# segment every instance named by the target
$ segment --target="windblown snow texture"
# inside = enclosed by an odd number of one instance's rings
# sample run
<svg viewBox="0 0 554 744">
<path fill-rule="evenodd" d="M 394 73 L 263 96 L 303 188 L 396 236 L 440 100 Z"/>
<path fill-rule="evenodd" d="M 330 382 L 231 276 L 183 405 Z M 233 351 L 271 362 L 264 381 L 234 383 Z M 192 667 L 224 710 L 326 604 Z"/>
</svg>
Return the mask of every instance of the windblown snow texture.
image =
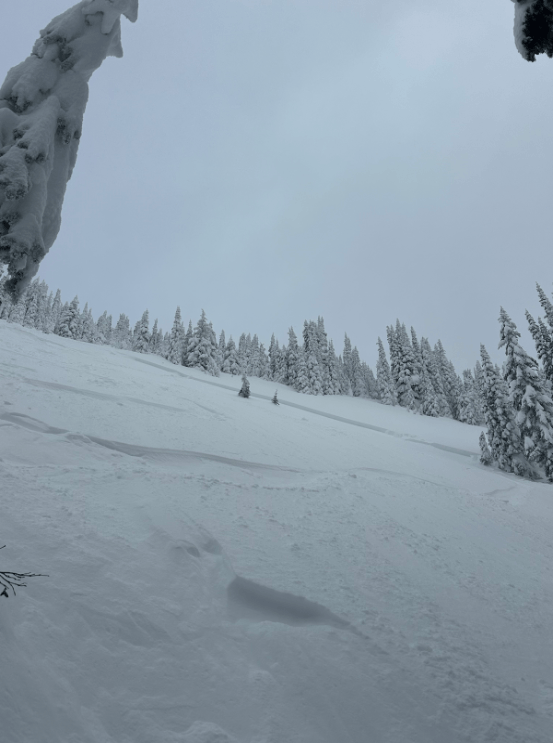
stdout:
<svg viewBox="0 0 554 744">
<path fill-rule="evenodd" d="M 6 264 L 10 278 L 6 288 L 17 298 L 38 272 L 40 263 L 54 242 L 60 229 L 62 207 L 66 186 L 75 165 L 88 95 L 88 82 L 92 74 L 108 56 L 122 57 L 120 15 L 124 15 L 133 23 L 137 18 L 139 0 L 84 0 L 57 17 L 41 32 L 30 56 L 23 62 L 10 70 L 0 90 L 0 262 Z"/>
</svg>

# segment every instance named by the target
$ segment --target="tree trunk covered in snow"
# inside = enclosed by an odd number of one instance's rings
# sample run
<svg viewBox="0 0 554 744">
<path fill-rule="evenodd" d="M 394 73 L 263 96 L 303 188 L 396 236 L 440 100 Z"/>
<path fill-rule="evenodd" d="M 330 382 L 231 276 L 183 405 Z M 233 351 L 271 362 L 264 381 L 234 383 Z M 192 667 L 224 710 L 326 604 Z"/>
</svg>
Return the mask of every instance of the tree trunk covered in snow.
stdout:
<svg viewBox="0 0 554 744">
<path fill-rule="evenodd" d="M 78 4 L 55 18 L 42 30 L 30 56 L 23 62 L 10 70 L 0 90 L 0 263 L 6 264 L 9 276 L 6 288 L 15 298 L 26 288 L 38 271 L 40 262 L 53 244 L 61 225 L 61 212 L 66 185 L 75 164 L 85 108 L 88 100 L 88 81 L 107 56 L 122 57 L 120 18 L 121 13 L 134 23 L 138 12 L 138 0 L 82 0 Z"/>
</svg>

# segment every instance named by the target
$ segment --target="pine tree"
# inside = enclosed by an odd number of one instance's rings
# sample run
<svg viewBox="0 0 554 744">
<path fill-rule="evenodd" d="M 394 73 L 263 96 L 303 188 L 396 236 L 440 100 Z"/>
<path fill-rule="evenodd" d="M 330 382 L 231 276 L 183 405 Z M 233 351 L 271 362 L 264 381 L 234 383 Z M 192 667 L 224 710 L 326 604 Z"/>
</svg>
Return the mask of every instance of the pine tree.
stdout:
<svg viewBox="0 0 554 744">
<path fill-rule="evenodd" d="M 352 384 L 353 380 L 352 371 L 352 351 L 351 342 L 349 338 L 345 332 L 344 343 L 344 348 L 342 356 L 342 362 L 343 374 L 346 378 L 348 380 L 350 389 L 352 390 Z"/>
<path fill-rule="evenodd" d="M 414 375 L 414 362 L 413 353 L 405 327 L 400 325 L 397 319 L 396 334 L 398 352 L 398 379 L 396 389 L 397 396 L 399 404 L 404 407 L 414 411 L 418 408 L 412 387 L 412 382 Z"/>
<path fill-rule="evenodd" d="M 258 375 L 260 378 L 268 380 L 269 378 L 269 359 L 263 343 L 261 343 L 259 347 L 259 354 Z"/>
<path fill-rule="evenodd" d="M 296 387 L 297 369 L 298 363 L 299 349 L 296 335 L 292 327 L 290 327 L 288 332 L 289 336 L 289 343 L 285 353 L 285 361 L 286 367 L 284 383 L 292 387 Z"/>
<path fill-rule="evenodd" d="M 280 353 L 279 344 L 276 340 L 274 334 L 272 334 L 269 349 L 269 379 L 273 380 L 277 380 L 277 371 L 279 366 L 280 358 Z"/>
<path fill-rule="evenodd" d="M 248 399 L 250 396 L 250 387 L 248 379 L 244 372 L 242 375 L 242 385 L 239 391 L 238 396 Z"/>
<path fill-rule="evenodd" d="M 223 329 L 220 334 L 218 349 L 216 356 L 216 362 L 219 370 L 222 371 L 224 357 L 226 344 L 225 333 Z"/>
<path fill-rule="evenodd" d="M 79 318 L 80 314 L 79 309 L 79 301 L 77 295 L 69 305 L 61 313 L 57 333 L 59 336 L 73 339 L 77 338 L 79 323 Z"/>
<path fill-rule="evenodd" d="M 223 372 L 229 374 L 236 375 L 240 374 L 240 370 L 235 343 L 231 334 L 225 348 L 222 369 Z"/>
<path fill-rule="evenodd" d="M 322 394 L 327 395 L 332 394 L 330 390 L 329 350 L 328 338 L 325 329 L 323 316 L 318 316 L 317 327 L 317 339 L 319 354 L 318 359 L 320 367 Z"/>
<path fill-rule="evenodd" d="M 95 332 L 95 325 L 91 310 L 88 307 L 88 302 L 83 311 L 81 318 L 80 328 L 81 336 L 81 340 L 87 343 L 93 343 Z"/>
<path fill-rule="evenodd" d="M 148 348 L 148 352 L 155 354 L 159 353 L 159 344 L 158 319 L 156 318 L 153 325 Z"/>
<path fill-rule="evenodd" d="M 490 465 L 492 462 L 492 455 L 490 450 L 487 444 L 484 432 L 481 432 L 479 438 L 479 442 L 481 453 L 480 458 L 480 462 L 484 465 Z"/>
<path fill-rule="evenodd" d="M 113 343 L 116 348 L 125 349 L 131 349 L 130 338 L 130 322 L 128 317 L 122 312 L 117 322 L 113 335 Z M 107 343 L 107 313 L 106 312 L 98 319 L 97 326 L 97 333 L 98 343 Z"/>
<path fill-rule="evenodd" d="M 545 472 L 548 478 L 552 479 L 552 420 L 553 412 L 550 397 L 545 394 L 539 376 L 537 362 L 529 356 L 519 344 L 518 339 L 520 335 L 514 323 L 502 307 L 499 320 L 501 326 L 499 348 L 504 347 L 506 354 L 506 362 L 504 366 L 504 379 L 508 386 L 509 395 L 516 415 L 516 422 L 520 434 L 522 450 L 530 462 L 538 464 Z"/>
<path fill-rule="evenodd" d="M 252 339 L 250 345 L 250 351 L 248 361 L 247 372 L 250 376 L 254 376 L 259 377 L 259 341 L 257 335 L 255 334 Z"/>
<path fill-rule="evenodd" d="M 59 288 L 55 294 L 52 304 L 52 306 L 49 318 L 48 327 L 50 333 L 54 333 L 59 324 L 59 321 L 62 303 L 61 302 L 61 293 Z"/>
<path fill-rule="evenodd" d="M 446 355 L 442 342 L 439 339 L 435 346 L 434 351 L 437 369 L 442 385 L 443 390 L 449 410 L 449 414 L 452 418 L 456 418 L 457 414 L 457 385 L 455 371 L 453 374 L 453 368 Z"/>
<path fill-rule="evenodd" d="M 187 359 L 187 366 L 192 367 L 197 367 L 214 376 L 218 376 L 219 372 L 216 362 L 217 339 L 211 325 L 207 320 L 206 315 L 203 309 L 202 314 L 196 326 L 188 348 Z"/>
<path fill-rule="evenodd" d="M 351 352 L 351 377 L 352 393 L 354 397 L 362 397 L 365 392 L 365 386 L 359 353 L 356 345 Z"/>
<path fill-rule="evenodd" d="M 306 355 L 303 349 L 299 348 L 297 353 L 296 370 L 296 374 L 294 387 L 296 391 L 304 394 L 308 394 L 312 392 L 308 375 L 308 371 L 306 361 Z"/>
<path fill-rule="evenodd" d="M 239 342 L 237 350 L 237 359 L 241 373 L 247 373 L 248 358 L 247 345 L 246 334 L 243 332 L 239 338 Z"/>
<path fill-rule="evenodd" d="M 391 377 L 394 385 L 394 391 L 396 396 L 399 377 L 400 365 L 400 356 L 399 341 L 394 327 L 391 325 L 386 328 L 387 337 L 389 348 Z"/>
<path fill-rule="evenodd" d="M 190 366 L 188 362 L 188 353 L 191 346 L 193 335 L 194 333 L 191 320 L 189 320 L 188 328 L 184 335 L 184 338 L 182 346 L 182 364 L 185 366 Z"/>
<path fill-rule="evenodd" d="M 329 341 L 328 362 L 328 375 L 329 381 L 328 394 L 333 395 L 341 395 L 340 370 L 338 360 L 334 348 L 333 342 Z"/>
<path fill-rule="evenodd" d="M 96 326 L 94 330 L 94 334 L 91 341 L 95 344 L 108 344 L 108 312 L 109 311 L 105 310 L 96 322 Z"/>
<path fill-rule="evenodd" d="M 393 382 L 389 365 L 382 341 L 379 337 L 377 342 L 378 348 L 378 359 L 376 367 L 377 375 L 377 385 L 379 398 L 380 402 L 386 405 L 396 405 L 396 401 L 395 387 Z"/>
<path fill-rule="evenodd" d="M 39 280 L 35 279 L 30 285 L 27 291 L 26 298 L 26 304 L 24 316 L 22 324 L 27 327 L 35 328 L 36 324 L 39 300 Z"/>
<path fill-rule="evenodd" d="M 136 324 L 133 340 L 133 351 L 140 353 L 148 353 L 150 344 L 151 335 L 149 329 L 149 311 L 145 309 L 140 321 Z"/>
<path fill-rule="evenodd" d="M 174 364 L 182 364 L 183 360 L 184 332 L 180 308 L 178 305 L 175 313 L 173 325 L 169 337 L 169 342 L 167 350 L 167 360 Z"/>
<path fill-rule="evenodd" d="M 10 310 L 10 314 L 8 319 L 10 323 L 20 324 L 19 325 L 23 324 L 26 308 L 27 291 L 25 290 L 20 296 L 18 300 L 12 303 Z"/>
<path fill-rule="evenodd" d="M 487 438 L 490 446 L 492 458 L 502 470 L 524 476 L 531 476 L 532 470 L 523 452 L 520 432 L 516 424 L 513 406 L 509 398 L 509 392 L 507 386 L 498 369 L 493 365 L 485 347 L 481 344 L 481 360 L 482 364 L 485 410 L 485 416 L 487 427 Z"/>
<path fill-rule="evenodd" d="M 476 384 L 470 369 L 463 370 L 463 383 L 458 403 L 459 421 L 472 425 L 476 425 L 481 423 L 479 415 L 478 401 L 478 397 L 476 389 Z"/>
</svg>

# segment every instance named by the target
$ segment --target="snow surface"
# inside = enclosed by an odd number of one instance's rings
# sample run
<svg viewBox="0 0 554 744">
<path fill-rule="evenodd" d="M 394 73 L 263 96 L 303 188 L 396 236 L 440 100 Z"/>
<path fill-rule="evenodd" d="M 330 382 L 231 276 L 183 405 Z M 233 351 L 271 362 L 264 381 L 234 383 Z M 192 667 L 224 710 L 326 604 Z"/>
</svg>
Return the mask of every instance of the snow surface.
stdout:
<svg viewBox="0 0 554 744">
<path fill-rule="evenodd" d="M 17 741 L 551 741 L 551 488 L 479 465 L 478 427 L 413 415 L 407 411 L 353 398 L 304 396 L 277 384 L 251 378 L 252 398 L 239 399 L 240 378 L 223 375 L 215 379 L 151 356 L 81 343 L 0 321 L 0 493 L 2 497 L 0 569 L 46 573 L 0 603 L 0 740 Z M 281 406 L 270 404 L 276 386 Z"/>
</svg>

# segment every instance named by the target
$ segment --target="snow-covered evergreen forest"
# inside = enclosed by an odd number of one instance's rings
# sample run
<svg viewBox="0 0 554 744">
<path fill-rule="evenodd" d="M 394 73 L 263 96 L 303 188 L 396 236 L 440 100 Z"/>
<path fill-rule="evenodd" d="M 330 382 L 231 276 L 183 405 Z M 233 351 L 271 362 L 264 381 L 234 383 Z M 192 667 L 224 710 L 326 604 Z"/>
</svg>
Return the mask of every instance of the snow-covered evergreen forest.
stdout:
<svg viewBox="0 0 554 744">
<path fill-rule="evenodd" d="M 386 328 L 389 358 L 381 337 L 376 342 L 378 356 L 374 370 L 361 357 L 345 332 L 342 353 L 337 353 L 333 341 L 328 338 L 323 317 L 304 321 L 301 339 L 290 326 L 287 343 L 280 343 L 273 334 L 267 347 L 255 334 L 243 332 L 237 342 L 222 329 L 218 337 L 204 310 L 195 325 L 190 319 L 186 328 L 178 305 L 171 330 L 164 333 L 156 318 L 151 327 L 148 309 L 133 326 L 125 312 L 116 321 L 105 311 L 95 320 L 87 302 L 81 310 L 78 297 L 63 303 L 60 290 L 53 293 L 44 281 L 36 278 L 16 302 L 3 288 L 6 276 L 0 283 L 0 319 L 86 343 L 107 345 L 144 354 L 156 354 L 177 365 L 200 369 L 213 377 L 223 373 L 261 378 L 289 386 L 299 393 L 314 395 L 343 395 L 371 399 L 386 405 L 398 405 L 420 415 L 449 418 L 472 425 L 487 425 L 487 437 L 480 435 L 481 462 L 524 477 L 552 479 L 552 379 L 553 307 L 543 290 L 537 283 L 537 290 L 544 317 L 535 319 L 526 309 L 527 324 L 535 343 L 538 361 L 521 347 L 516 325 L 501 307 L 499 347 L 505 349 L 506 359 L 501 368 L 494 364 L 484 345 L 473 369 L 465 369 L 459 376 L 440 339 L 434 345 L 398 320 Z"/>
</svg>

